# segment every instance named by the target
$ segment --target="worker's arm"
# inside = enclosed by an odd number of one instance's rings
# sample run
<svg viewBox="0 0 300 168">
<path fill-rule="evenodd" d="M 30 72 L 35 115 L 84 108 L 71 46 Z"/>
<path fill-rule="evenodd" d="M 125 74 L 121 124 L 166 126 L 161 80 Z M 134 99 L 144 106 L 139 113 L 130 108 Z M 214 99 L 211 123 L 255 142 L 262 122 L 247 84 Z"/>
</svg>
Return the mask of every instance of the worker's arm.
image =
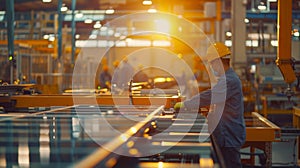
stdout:
<svg viewBox="0 0 300 168">
<path fill-rule="evenodd" d="M 224 103 L 226 99 L 226 95 L 227 89 L 226 81 L 225 77 L 221 77 L 221 78 L 215 86 L 211 89 L 209 89 L 200 93 L 188 100 L 184 101 L 184 106 L 187 108 L 196 108 L 210 106 L 208 105 L 213 104 Z M 223 78 L 225 79 L 222 79 Z"/>
</svg>

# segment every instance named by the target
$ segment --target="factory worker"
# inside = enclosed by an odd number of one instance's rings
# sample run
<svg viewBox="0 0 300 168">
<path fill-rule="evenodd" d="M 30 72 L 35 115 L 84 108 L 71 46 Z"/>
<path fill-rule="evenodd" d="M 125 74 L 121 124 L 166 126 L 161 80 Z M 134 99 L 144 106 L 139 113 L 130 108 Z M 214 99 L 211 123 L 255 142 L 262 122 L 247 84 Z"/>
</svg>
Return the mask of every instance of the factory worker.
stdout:
<svg viewBox="0 0 300 168">
<path fill-rule="evenodd" d="M 111 82 L 112 78 L 110 73 L 109 72 L 109 67 L 106 65 L 104 65 L 102 69 L 102 72 L 100 74 L 100 87 L 101 89 L 104 88 L 110 89 L 111 85 Z"/>
<path fill-rule="evenodd" d="M 208 47 L 206 58 L 210 67 L 211 67 L 214 74 L 217 78 L 216 84 L 210 89 L 206 90 L 183 102 L 176 103 L 173 109 L 185 108 L 189 109 L 203 107 L 210 105 L 211 109 L 207 116 L 208 126 L 209 131 L 219 147 L 222 154 L 225 165 L 229 168 L 238 168 L 242 167 L 240 155 L 240 150 L 245 141 L 246 134 L 244 118 L 244 108 L 242 88 L 241 82 L 238 76 L 230 66 L 230 59 L 231 51 L 223 43 L 217 42 Z"/>
<path fill-rule="evenodd" d="M 113 70 L 112 81 L 113 88 L 119 88 L 121 85 L 120 79 L 121 73 L 120 75 L 121 71 L 119 64 L 119 61 L 117 60 L 113 62 L 114 72 Z"/>
<path fill-rule="evenodd" d="M 123 59 L 120 71 L 121 71 L 120 80 L 121 85 L 121 89 L 126 89 L 127 91 L 128 87 L 128 83 L 132 80 L 134 73 L 134 69 L 130 63 L 129 64 L 128 59 L 126 55 Z"/>
</svg>

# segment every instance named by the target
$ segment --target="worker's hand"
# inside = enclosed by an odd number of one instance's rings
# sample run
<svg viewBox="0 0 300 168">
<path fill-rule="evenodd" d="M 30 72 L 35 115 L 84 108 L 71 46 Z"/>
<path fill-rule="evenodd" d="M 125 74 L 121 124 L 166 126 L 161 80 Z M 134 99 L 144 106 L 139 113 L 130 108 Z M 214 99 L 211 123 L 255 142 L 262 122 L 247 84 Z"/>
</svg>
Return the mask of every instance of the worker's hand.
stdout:
<svg viewBox="0 0 300 168">
<path fill-rule="evenodd" d="M 111 83 L 108 81 L 106 81 L 105 84 L 108 88 L 111 88 Z"/>
<path fill-rule="evenodd" d="M 181 108 L 184 108 L 184 103 L 182 102 L 178 102 L 174 105 L 174 109 L 177 110 Z"/>
</svg>

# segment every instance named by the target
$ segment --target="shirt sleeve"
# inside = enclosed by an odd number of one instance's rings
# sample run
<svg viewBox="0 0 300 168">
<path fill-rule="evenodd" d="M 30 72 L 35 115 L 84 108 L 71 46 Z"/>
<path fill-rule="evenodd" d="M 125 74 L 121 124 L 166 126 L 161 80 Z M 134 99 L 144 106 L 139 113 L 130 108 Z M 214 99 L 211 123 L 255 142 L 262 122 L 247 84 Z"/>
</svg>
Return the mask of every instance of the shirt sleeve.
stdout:
<svg viewBox="0 0 300 168">
<path fill-rule="evenodd" d="M 215 104 L 222 103 L 226 101 L 226 89 L 227 87 L 225 77 L 220 77 L 220 78 L 215 86 L 211 89 L 209 89 L 200 93 L 188 100 L 184 101 L 184 104 L 186 108 L 197 108 L 210 105 L 211 104 Z"/>
</svg>

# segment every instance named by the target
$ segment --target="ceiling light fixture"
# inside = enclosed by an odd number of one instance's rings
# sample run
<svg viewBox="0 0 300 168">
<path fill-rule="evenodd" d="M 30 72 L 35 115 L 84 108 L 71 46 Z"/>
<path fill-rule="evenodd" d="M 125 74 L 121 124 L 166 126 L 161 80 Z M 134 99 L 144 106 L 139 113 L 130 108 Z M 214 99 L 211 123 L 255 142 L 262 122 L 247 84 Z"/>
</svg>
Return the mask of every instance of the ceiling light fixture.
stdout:
<svg viewBox="0 0 300 168">
<path fill-rule="evenodd" d="M 79 11 L 79 12 L 75 14 L 75 17 L 77 18 L 81 18 L 85 15 L 83 13 Z"/>
<path fill-rule="evenodd" d="M 148 13 L 156 13 L 158 11 L 156 9 L 152 7 L 153 8 L 148 9 Z"/>
<path fill-rule="evenodd" d="M 110 8 L 106 10 L 105 13 L 106 14 L 112 14 L 116 11 L 112 8 Z"/>
<path fill-rule="evenodd" d="M 232 35 L 233 34 L 229 31 L 227 31 L 226 34 L 226 36 L 231 37 Z"/>
<path fill-rule="evenodd" d="M 145 0 L 141 3 L 144 5 L 152 5 L 152 1 L 150 0 Z"/>
<path fill-rule="evenodd" d="M 93 27 L 96 29 L 100 28 L 102 26 L 100 22 L 101 21 L 97 21 L 94 25 Z"/>
<path fill-rule="evenodd" d="M 263 11 L 267 9 L 267 7 L 264 2 L 260 2 L 257 8 L 262 11 Z"/>
<path fill-rule="evenodd" d="M 49 39 L 49 35 L 47 34 L 46 33 L 43 37 L 43 39 Z"/>
<path fill-rule="evenodd" d="M 50 36 L 48 40 L 53 42 L 54 40 L 55 42 L 55 37 L 54 36 Z"/>
<path fill-rule="evenodd" d="M 300 35 L 299 31 L 296 29 L 293 31 L 293 35 L 296 37 L 299 37 Z"/>
<path fill-rule="evenodd" d="M 52 2 L 52 0 L 42 0 L 43 3 L 48 3 Z"/>
<path fill-rule="evenodd" d="M 266 6 L 262 5 L 259 5 L 258 8 L 259 10 L 263 11 L 267 9 Z"/>
<path fill-rule="evenodd" d="M 94 21 L 90 18 L 88 18 L 84 20 L 84 23 L 89 24 L 90 24 Z"/>
<path fill-rule="evenodd" d="M 69 9 L 68 8 L 64 3 L 61 8 L 61 12 L 65 12 Z"/>
</svg>

